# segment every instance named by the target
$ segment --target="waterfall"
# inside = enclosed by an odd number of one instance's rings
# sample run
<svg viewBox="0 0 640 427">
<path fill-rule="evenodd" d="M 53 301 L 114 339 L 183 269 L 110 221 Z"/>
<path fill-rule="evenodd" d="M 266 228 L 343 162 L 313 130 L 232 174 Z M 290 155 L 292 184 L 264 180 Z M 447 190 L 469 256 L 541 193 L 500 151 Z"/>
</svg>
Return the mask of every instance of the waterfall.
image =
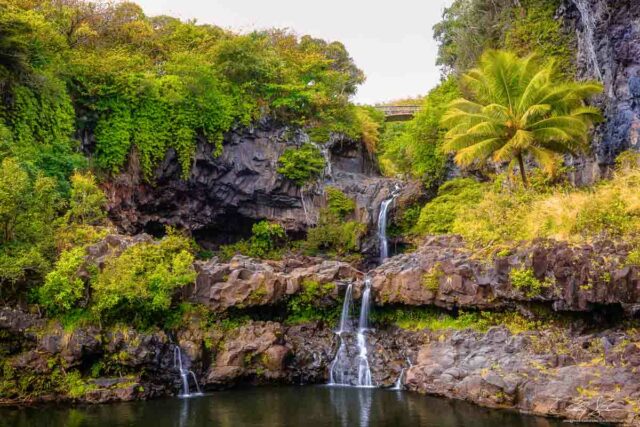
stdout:
<svg viewBox="0 0 640 427">
<path fill-rule="evenodd" d="M 352 285 L 350 284 L 346 291 L 337 333 L 339 341 L 339 347 L 335 357 L 330 366 L 330 385 L 338 385 L 364 387 L 372 387 L 373 383 L 369 365 L 366 334 L 369 328 L 369 315 L 371 287 L 371 279 L 365 278 L 365 288 L 362 295 L 361 307 L 356 338 L 357 353 L 354 358 L 349 348 L 348 337 L 353 328 L 351 319 L 352 293 Z"/>
<path fill-rule="evenodd" d="M 404 373 L 406 368 L 402 368 L 400 373 L 393 387 L 392 386 L 392 390 L 402 390 L 402 381 Z"/>
<path fill-rule="evenodd" d="M 358 356 L 358 379 L 357 386 L 371 387 L 372 385 L 371 373 L 368 360 L 367 344 L 365 334 L 368 330 L 371 286 L 371 280 L 367 277 L 365 280 L 365 289 L 362 296 L 360 317 L 357 334 Z"/>
<path fill-rule="evenodd" d="M 194 372 L 190 370 L 183 365 L 183 361 L 180 347 L 177 345 L 175 345 L 174 350 L 174 368 L 178 369 L 182 382 L 182 393 L 179 397 L 188 397 L 200 395 L 202 394 Z M 196 389 L 196 393 L 191 394 L 189 383 L 189 376 L 191 376 Z"/>
<path fill-rule="evenodd" d="M 593 69 L 594 75 L 598 80 L 603 81 L 603 75 L 599 63 L 595 46 L 595 21 L 590 9 L 590 5 L 589 4 L 591 0 L 572 0 L 580 14 L 582 23 L 584 27 L 584 41 L 585 53 Z"/>
<path fill-rule="evenodd" d="M 389 208 L 397 196 L 400 188 L 397 184 L 394 190 L 392 193 L 390 198 L 383 201 L 381 205 L 378 220 L 378 233 L 380 248 L 380 263 L 387 259 L 389 255 L 388 246 L 388 241 L 386 233 L 388 218 L 388 212 Z"/>
</svg>

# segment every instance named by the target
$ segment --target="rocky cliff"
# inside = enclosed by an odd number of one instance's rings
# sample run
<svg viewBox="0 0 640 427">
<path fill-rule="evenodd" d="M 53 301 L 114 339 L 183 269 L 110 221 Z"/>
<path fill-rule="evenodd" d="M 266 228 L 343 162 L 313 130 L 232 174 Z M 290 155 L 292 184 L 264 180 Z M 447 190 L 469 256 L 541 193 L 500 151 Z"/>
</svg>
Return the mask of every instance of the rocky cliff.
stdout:
<svg viewBox="0 0 640 427">
<path fill-rule="evenodd" d="M 382 178 L 361 143 L 334 137 L 323 146 L 328 164 L 323 178 L 314 184 L 301 188 L 277 173 L 277 161 L 286 148 L 298 146 L 309 141 L 308 134 L 264 119 L 250 127 L 240 128 L 228 133 L 224 139 L 222 155 L 215 157 L 212 151 L 214 146 L 202 141 L 198 144 L 190 175 L 182 180 L 180 166 L 174 152 L 170 151 L 150 181 L 143 179 L 134 154 L 131 157 L 126 171 L 110 180 L 105 187 L 110 203 L 110 216 L 122 230 L 131 233 L 144 231 L 154 234 L 162 233 L 165 225 L 177 226 L 192 231 L 196 238 L 205 246 L 231 242 L 250 235 L 252 224 L 264 219 L 281 223 L 292 235 L 303 232 L 317 221 L 320 209 L 325 203 L 324 190 L 328 185 L 338 187 L 357 202 L 356 218 L 374 230 L 381 202 L 389 197 L 398 181 Z M 372 240 L 365 250 L 374 252 Z"/>
<path fill-rule="evenodd" d="M 579 77 L 586 79 L 595 79 L 604 83 L 604 94 L 598 102 L 602 106 L 606 120 L 596 130 L 592 145 L 598 166 L 611 165 L 619 153 L 626 149 L 639 149 L 640 137 L 640 3 L 634 0 L 564 0 L 558 15 L 563 18 L 569 30 L 576 34 L 578 43 L 577 65 Z M 582 171 L 582 180 L 591 181 L 599 172 L 586 165 Z"/>
</svg>

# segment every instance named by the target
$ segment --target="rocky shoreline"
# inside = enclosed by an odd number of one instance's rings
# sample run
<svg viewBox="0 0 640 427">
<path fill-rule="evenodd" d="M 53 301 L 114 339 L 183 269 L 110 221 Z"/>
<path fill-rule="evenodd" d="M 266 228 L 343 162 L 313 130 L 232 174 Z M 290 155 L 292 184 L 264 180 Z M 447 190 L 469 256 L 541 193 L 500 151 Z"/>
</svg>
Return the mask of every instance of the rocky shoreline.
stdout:
<svg viewBox="0 0 640 427">
<path fill-rule="evenodd" d="M 576 420 L 625 423 L 632 426 L 640 421 L 640 332 L 636 323 L 640 291 L 636 267 L 623 265 L 627 248 L 604 243 L 578 246 L 549 242 L 536 242 L 493 256 L 490 262 L 476 261 L 460 240 L 454 237 L 428 238 L 415 253 L 395 257 L 370 272 L 378 312 L 393 308 L 439 310 L 454 318 L 458 310 L 482 310 L 488 313 L 516 314 L 528 324 L 489 326 L 484 330 L 413 327 L 405 330 L 390 322 L 378 321 L 367 335 L 373 383 L 383 387 L 392 386 L 404 371 L 402 383 L 407 390 L 469 401 L 479 405 Z M 315 306 L 339 308 L 345 283 L 354 283 L 358 299 L 364 274 L 345 263 L 311 258 L 295 258 L 262 262 L 239 256 L 226 263 L 215 259 L 197 262 L 197 282 L 175 297 L 198 304 L 203 309 L 187 314 L 179 326 L 170 330 L 136 331 L 128 327 L 82 326 L 67 330 L 59 323 L 16 308 L 0 308 L 0 349 L 6 357 L 4 381 L 11 381 L 18 391 L 22 383 L 31 382 L 30 395 L 4 397 L 3 404 L 61 401 L 97 403 L 151 398 L 179 393 L 181 382 L 172 357 L 178 344 L 204 391 L 244 384 L 316 384 L 328 382 L 328 371 L 338 345 L 332 320 L 291 324 L 281 313 L 282 304 L 305 291 L 305 283 L 317 283 L 323 291 L 312 299 Z M 514 287 L 509 271 L 528 268 L 541 284 L 549 275 L 554 277 L 534 295 L 532 289 Z M 38 384 L 44 389 L 62 371 L 79 373 L 78 384 L 67 384 L 56 393 L 38 394 Z M 111 235 L 111 245 L 96 246 L 90 253 L 98 263 L 103 255 L 126 244 Z M 540 307 L 557 320 L 548 322 L 539 317 Z M 442 271 L 433 276 L 434 265 Z M 221 320 L 212 322 L 212 312 Z M 586 281 L 592 287 L 579 286 Z"/>
</svg>

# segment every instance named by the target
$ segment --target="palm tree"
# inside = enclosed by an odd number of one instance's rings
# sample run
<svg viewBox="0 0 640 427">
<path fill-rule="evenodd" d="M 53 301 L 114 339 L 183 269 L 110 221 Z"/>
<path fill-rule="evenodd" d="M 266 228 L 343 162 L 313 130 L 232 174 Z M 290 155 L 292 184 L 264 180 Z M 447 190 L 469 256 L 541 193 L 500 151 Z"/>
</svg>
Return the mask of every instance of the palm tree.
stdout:
<svg viewBox="0 0 640 427">
<path fill-rule="evenodd" d="M 588 147 L 588 132 L 593 122 L 601 120 L 601 114 L 597 108 L 585 105 L 585 99 L 602 91 L 602 85 L 596 82 L 564 82 L 559 79 L 553 63 L 541 64 L 535 55 L 521 58 L 510 52 L 490 50 L 483 54 L 478 68 L 472 70 L 462 77 L 463 88 L 471 95 L 470 99 L 457 99 L 450 104 L 442 119 L 442 125 L 448 129 L 443 146 L 445 152 L 455 152 L 455 162 L 463 168 L 476 164 L 481 165 L 490 160 L 500 163 L 509 163 L 509 168 L 514 169 L 517 161 L 524 187 L 528 187 L 525 169 L 525 156 L 531 156 L 541 168 L 552 174 L 555 170 L 563 153 L 578 154 Z"/>
</svg>

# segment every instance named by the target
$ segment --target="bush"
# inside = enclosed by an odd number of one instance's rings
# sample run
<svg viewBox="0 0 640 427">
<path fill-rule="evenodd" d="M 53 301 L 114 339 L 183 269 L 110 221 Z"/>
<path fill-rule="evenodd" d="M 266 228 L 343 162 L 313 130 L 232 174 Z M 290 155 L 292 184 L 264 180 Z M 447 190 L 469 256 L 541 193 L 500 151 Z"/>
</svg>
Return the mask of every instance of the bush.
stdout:
<svg viewBox="0 0 640 427">
<path fill-rule="evenodd" d="M 287 323 L 294 324 L 323 320 L 328 322 L 337 318 L 340 307 L 336 304 L 322 306 L 322 299 L 332 294 L 336 284 L 331 283 L 322 285 L 315 281 L 305 280 L 301 285 L 301 290 L 287 302 Z"/>
<path fill-rule="evenodd" d="M 278 160 L 278 173 L 297 184 L 298 186 L 302 186 L 320 177 L 325 167 L 325 160 L 320 151 L 317 147 L 310 143 L 306 143 L 298 148 L 287 148 Z"/>
<path fill-rule="evenodd" d="M 458 178 L 447 182 L 440 187 L 437 197 L 423 207 L 414 230 L 417 234 L 439 234 L 452 232 L 454 222 L 458 216 L 463 210 L 471 208 L 481 200 L 486 187 L 472 179 L 466 178 Z"/>
<path fill-rule="evenodd" d="M 303 245 L 307 252 L 314 254 L 320 252 L 324 252 L 341 256 L 346 256 L 355 254 L 359 250 L 361 237 L 366 233 L 366 225 L 355 221 L 345 221 L 326 210 L 320 213 L 320 219 L 317 226 L 309 229 L 307 234 L 307 238 Z"/>
<path fill-rule="evenodd" d="M 527 297 L 532 298 L 540 295 L 544 289 L 552 286 L 553 282 L 551 279 L 547 278 L 543 281 L 538 280 L 535 276 L 533 270 L 529 268 L 517 268 L 511 270 L 509 274 L 509 278 L 512 286 L 517 289 L 525 293 Z"/>
<path fill-rule="evenodd" d="M 107 260 L 104 268 L 98 275 L 92 286 L 93 294 L 93 313 L 108 322 L 118 321 L 128 322 L 141 327 L 157 324 L 166 317 L 171 307 L 174 292 L 181 287 L 191 283 L 195 280 L 196 274 L 193 267 L 192 242 L 170 230 L 167 236 L 158 241 L 137 244 L 126 249 L 120 256 Z"/>
<path fill-rule="evenodd" d="M 327 204 L 329 212 L 339 218 L 344 218 L 351 214 L 355 211 L 356 205 L 355 201 L 350 198 L 340 190 L 334 187 L 327 187 L 326 190 L 327 200 Z"/>
<path fill-rule="evenodd" d="M 106 210 L 107 200 L 103 192 L 98 186 L 93 175 L 89 173 L 84 174 L 76 172 L 71 178 L 71 191 L 69 209 L 67 212 L 67 220 L 77 224 L 88 225 L 98 225 L 102 223 L 106 217 Z"/>
<path fill-rule="evenodd" d="M 85 294 L 85 283 L 78 276 L 79 271 L 84 263 L 86 252 L 84 247 L 77 247 L 62 253 L 53 270 L 47 274 L 44 284 L 38 290 L 38 301 L 50 315 L 57 315 L 66 313 L 75 307 Z"/>
<path fill-rule="evenodd" d="M 281 250 L 286 241 L 286 233 L 282 225 L 275 223 L 271 223 L 265 220 L 254 224 L 252 228 L 252 236 L 247 240 L 242 240 L 230 245 L 225 245 L 220 248 L 220 254 L 223 259 L 231 259 L 235 254 L 240 254 L 254 258 L 265 259 L 276 259 L 282 257 Z"/>
</svg>

